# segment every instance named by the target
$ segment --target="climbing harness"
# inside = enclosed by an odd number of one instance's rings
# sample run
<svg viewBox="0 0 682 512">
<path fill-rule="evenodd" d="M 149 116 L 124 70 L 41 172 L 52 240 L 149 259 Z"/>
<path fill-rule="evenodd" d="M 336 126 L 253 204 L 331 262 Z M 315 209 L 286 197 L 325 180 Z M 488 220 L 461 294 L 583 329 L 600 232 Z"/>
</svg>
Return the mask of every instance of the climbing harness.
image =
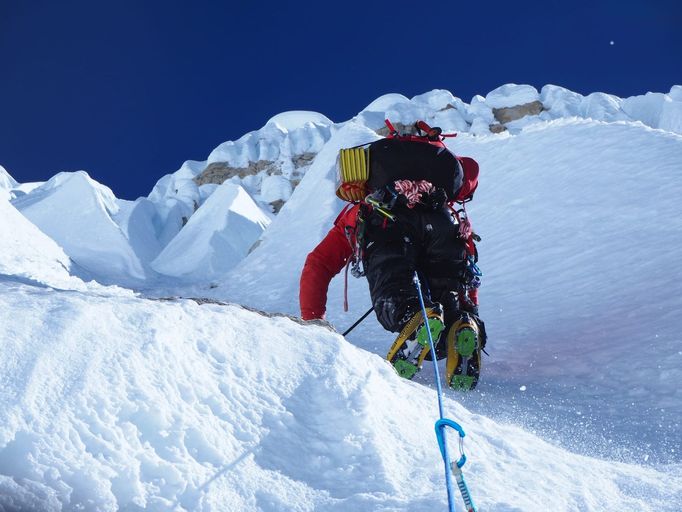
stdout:
<svg viewBox="0 0 682 512">
<path fill-rule="evenodd" d="M 437 361 L 435 345 L 429 328 L 425 329 L 427 333 L 431 351 L 437 388 L 439 419 L 435 424 L 436 435 L 441 453 L 445 466 L 445 476 L 448 499 L 449 512 L 455 512 L 454 498 L 452 489 L 451 472 L 454 476 L 466 507 L 467 512 L 477 512 L 475 508 L 461 470 L 466 461 L 466 457 L 463 450 L 463 439 L 465 435 L 464 431 L 460 425 L 453 421 L 444 417 L 441 380 Z M 460 460 L 451 463 L 445 433 L 445 427 L 451 427 L 459 433 Z M 418 272 L 414 272 L 413 282 L 417 291 L 423 318 L 428 318 L 422 292 Z"/>
</svg>

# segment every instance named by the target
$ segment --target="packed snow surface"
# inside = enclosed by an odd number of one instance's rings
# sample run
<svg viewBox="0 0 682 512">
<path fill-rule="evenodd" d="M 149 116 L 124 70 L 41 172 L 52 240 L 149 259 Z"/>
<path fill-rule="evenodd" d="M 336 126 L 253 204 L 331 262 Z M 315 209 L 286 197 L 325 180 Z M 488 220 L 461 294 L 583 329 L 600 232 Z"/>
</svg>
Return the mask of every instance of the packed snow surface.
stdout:
<svg viewBox="0 0 682 512">
<path fill-rule="evenodd" d="M 326 328 L 300 325 L 284 317 L 272 318 L 234 306 L 199 305 L 189 300 L 171 302 L 54 292 L 18 284 L 2 283 L 0 297 L 0 333 L 2 337 L 0 431 L 0 504 L 7 510 L 136 510 L 387 511 L 442 510 L 446 508 L 441 459 L 432 429 L 437 407 L 432 389 L 400 379 L 383 359 L 353 346 Z M 511 425 L 501 425 L 467 411 L 450 395 L 445 404 L 448 414 L 466 426 L 470 463 L 464 468 L 481 510 L 674 510 L 682 495 L 682 478 L 657 469 L 580 457 Z"/>
<path fill-rule="evenodd" d="M 400 380 L 383 358 L 394 336 L 382 330 L 371 316 L 344 339 L 328 326 L 343 331 L 370 307 L 366 281 L 349 278 L 350 313 L 343 313 L 343 274 L 331 283 L 326 325 L 304 325 L 283 315 L 298 315 L 298 280 L 307 253 L 321 240 L 345 203 L 335 197 L 337 150 L 375 140 L 385 118 L 408 125 L 419 119 L 460 135 L 446 142 L 455 153 L 476 158 L 481 167 L 480 188 L 467 210 L 482 241 L 479 245 L 483 278 L 481 313 L 490 336 L 480 384 L 473 393 L 446 392 L 445 413 L 467 430 L 465 475 L 479 510 L 682 511 L 680 436 L 682 360 L 682 270 L 678 251 L 682 244 L 682 180 L 682 87 L 625 99 L 599 92 L 584 96 L 550 84 L 541 90 L 509 83 L 467 103 L 441 89 L 410 98 L 395 94 L 381 96 L 351 120 L 336 124 L 316 113 L 290 112 L 276 116 L 261 129 L 220 145 L 202 162 L 188 161 L 175 173 L 162 177 L 148 198 L 122 202 L 84 173 L 61 173 L 42 185 L 19 184 L 0 171 L 0 511 L 68 510 L 423 511 L 446 510 L 443 466 L 432 426 L 438 416 L 432 369 L 426 366 L 413 382 Z M 491 134 L 495 110 L 537 100 L 543 112 L 506 123 L 504 133 Z M 212 164 L 230 177 L 221 185 L 196 179 Z M 138 292 L 81 280 L 76 276 L 135 288 Z M 275 216 L 270 204 L 285 202 Z"/>
</svg>

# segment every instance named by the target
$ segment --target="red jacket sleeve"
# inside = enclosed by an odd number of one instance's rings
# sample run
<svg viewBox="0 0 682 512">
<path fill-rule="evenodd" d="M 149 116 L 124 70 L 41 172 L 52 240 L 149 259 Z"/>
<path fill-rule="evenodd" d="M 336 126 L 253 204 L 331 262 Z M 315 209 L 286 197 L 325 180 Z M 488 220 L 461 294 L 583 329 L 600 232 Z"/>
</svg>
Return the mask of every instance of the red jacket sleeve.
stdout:
<svg viewBox="0 0 682 512">
<path fill-rule="evenodd" d="M 352 209 L 340 216 L 326 236 L 307 257 L 301 274 L 299 299 L 302 319 L 307 320 L 323 318 L 326 310 L 327 295 L 329 284 L 333 277 L 342 270 L 352 253 L 352 248 L 345 234 L 345 228 L 349 223 L 350 217 L 354 217 L 357 213 L 357 209 Z"/>
</svg>

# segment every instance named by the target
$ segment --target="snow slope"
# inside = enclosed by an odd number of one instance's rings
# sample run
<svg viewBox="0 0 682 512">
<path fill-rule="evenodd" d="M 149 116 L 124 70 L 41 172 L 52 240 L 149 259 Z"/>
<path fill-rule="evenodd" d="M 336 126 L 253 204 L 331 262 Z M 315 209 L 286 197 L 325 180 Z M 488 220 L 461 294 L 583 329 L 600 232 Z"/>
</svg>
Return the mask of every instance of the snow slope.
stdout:
<svg viewBox="0 0 682 512">
<path fill-rule="evenodd" d="M 471 213 L 484 240 L 480 246 L 484 271 L 483 309 L 493 341 L 488 387 L 508 390 L 494 393 L 496 405 L 527 401 L 525 421 L 536 428 L 569 425 L 576 432 L 601 430 L 604 447 L 587 449 L 610 452 L 615 444 L 632 446 L 660 460 L 679 460 L 682 393 L 677 384 L 682 378 L 682 322 L 682 265 L 678 256 L 682 241 L 682 181 L 678 178 L 682 162 L 682 136 L 628 123 L 609 124 L 575 120 L 558 120 L 497 142 L 462 139 L 457 149 L 476 158 L 487 172 Z M 504 417 L 518 418 L 518 407 L 506 407 Z"/>
<path fill-rule="evenodd" d="M 432 430 L 437 408 L 433 390 L 400 379 L 386 362 L 355 347 L 325 328 L 299 325 L 284 317 L 270 318 L 235 306 L 199 305 L 191 301 L 167 302 L 57 292 L 0 282 L 0 379 L 0 510 L 70 510 L 101 511 L 126 510 L 392 511 L 441 510 L 446 508 L 441 459 Z M 469 484 L 481 510 L 677 510 L 682 498 L 682 477 L 679 466 L 661 470 L 576 456 L 516 427 L 500 425 L 469 412 L 448 397 L 445 410 L 466 427 L 470 462 L 465 467 Z"/>
<path fill-rule="evenodd" d="M 484 275 L 481 312 L 489 327 L 491 357 L 480 392 L 491 397 L 470 405 L 500 419 L 514 418 L 578 448 L 612 456 L 626 446 L 659 460 L 678 460 L 682 393 L 677 384 L 682 378 L 681 325 L 678 312 L 682 309 L 682 274 L 678 255 L 682 242 L 682 183 L 677 176 L 682 165 L 682 136 L 631 123 L 604 123 L 573 118 L 529 126 L 516 135 L 477 137 L 462 135 L 449 144 L 456 153 L 475 157 L 483 168 L 480 189 L 469 209 L 475 228 L 484 239 L 479 248 Z M 298 281 L 305 256 L 325 234 L 343 205 L 333 194 L 336 150 L 372 140 L 373 133 L 350 122 L 334 135 L 267 233 L 262 243 L 214 289 L 192 292 L 290 314 L 298 314 Z M 330 285 L 328 318 L 341 332 L 365 311 L 370 303 L 365 281 L 349 278 L 350 315 L 342 312 L 344 276 L 340 274 Z M 385 354 L 391 338 L 372 317 L 348 336 L 355 344 L 378 354 Z M 591 443 L 582 438 L 576 447 L 573 433 L 554 434 L 563 422 L 580 432 L 591 430 Z"/>
</svg>

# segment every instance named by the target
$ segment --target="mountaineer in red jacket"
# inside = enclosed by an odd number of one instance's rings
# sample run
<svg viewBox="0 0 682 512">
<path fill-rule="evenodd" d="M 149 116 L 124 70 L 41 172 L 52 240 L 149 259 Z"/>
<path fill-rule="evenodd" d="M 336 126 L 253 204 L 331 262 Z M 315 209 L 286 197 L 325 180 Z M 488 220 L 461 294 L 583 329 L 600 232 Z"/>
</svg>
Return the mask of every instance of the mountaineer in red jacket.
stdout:
<svg viewBox="0 0 682 512">
<path fill-rule="evenodd" d="M 435 342 L 448 339 L 455 355 L 452 362 L 448 355 L 448 384 L 468 390 L 476 385 L 480 364 L 480 353 L 485 341 L 483 325 L 478 318 L 478 297 L 479 273 L 475 263 L 474 235 L 464 210 L 455 210 L 451 205 L 471 199 L 477 184 L 478 166 L 474 160 L 455 156 L 447 151 L 441 139 L 427 141 L 429 148 L 418 138 L 400 138 L 396 136 L 370 144 L 374 174 L 385 173 L 388 177 L 382 181 L 375 178 L 370 194 L 356 204 L 347 206 L 339 215 L 327 235 L 307 257 L 300 280 L 300 305 L 302 319 L 307 320 L 324 318 L 329 282 L 349 263 L 357 269 L 361 263 L 368 281 L 373 308 L 380 323 L 388 331 L 401 333 L 387 356 L 401 375 L 411 378 L 419 369 L 424 357 L 430 357 L 427 349 L 422 350 L 420 358 L 411 358 L 409 371 L 395 362 L 399 359 L 409 360 L 407 353 L 414 350 L 407 340 L 414 339 L 419 325 L 424 325 L 417 291 L 413 282 L 414 272 L 418 272 L 423 288 L 429 318 L 438 318 L 443 324 L 437 334 L 446 333 Z M 385 168 L 401 166 L 412 157 L 411 151 L 419 152 L 421 158 L 438 158 L 432 166 L 440 165 L 448 152 L 447 163 L 460 174 L 446 181 L 435 175 L 430 176 L 439 186 L 425 179 L 397 179 Z M 446 343 L 438 343 L 436 357 L 444 357 Z M 460 374 L 470 380 L 453 384 L 451 376 Z M 420 160 L 412 165 L 423 173 Z M 411 170 L 407 168 L 402 174 L 411 178 Z M 398 151 L 399 160 L 392 157 Z M 448 195 L 445 189 L 454 191 Z"/>
</svg>

